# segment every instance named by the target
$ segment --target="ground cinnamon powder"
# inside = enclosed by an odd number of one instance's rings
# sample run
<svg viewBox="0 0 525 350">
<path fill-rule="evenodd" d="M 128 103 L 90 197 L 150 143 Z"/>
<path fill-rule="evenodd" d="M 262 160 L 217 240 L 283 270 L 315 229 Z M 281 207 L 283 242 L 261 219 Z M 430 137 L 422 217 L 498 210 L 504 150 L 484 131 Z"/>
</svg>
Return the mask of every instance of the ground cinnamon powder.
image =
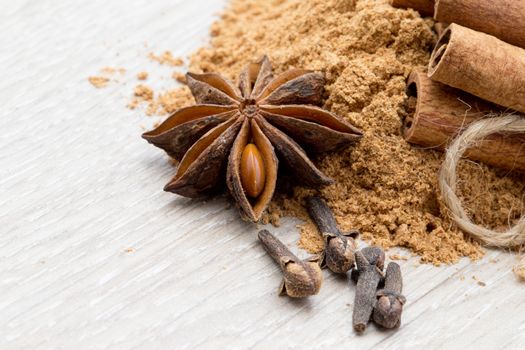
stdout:
<svg viewBox="0 0 525 350">
<path fill-rule="evenodd" d="M 423 19 L 414 11 L 394 9 L 386 1 L 370 0 L 276 0 L 272 1 L 250 0 L 232 0 L 219 21 L 213 25 L 211 46 L 200 50 L 190 58 L 190 67 L 192 71 L 220 72 L 233 80 L 245 63 L 265 53 L 269 54 L 278 73 L 295 66 L 324 71 L 328 80 L 325 107 L 346 118 L 366 133 L 359 145 L 339 153 L 322 156 L 316 159 L 320 169 L 335 179 L 337 183 L 319 191 L 296 187 L 290 193 L 278 194 L 271 206 L 267 221 L 279 216 L 292 215 L 308 220 L 301 228 L 299 246 L 313 253 L 323 249 L 322 240 L 314 226 L 308 219 L 303 205 L 305 196 L 319 192 L 327 200 L 343 230 L 359 229 L 364 239 L 384 247 L 403 246 L 418 254 L 424 262 L 451 263 L 463 256 L 479 257 L 481 252 L 478 244 L 467 238 L 448 221 L 437 194 L 436 175 L 442 160 L 442 153 L 418 149 L 406 143 L 401 136 L 401 118 L 405 115 L 405 80 L 414 67 L 425 69 L 436 37 L 431 29 L 432 23 Z M 465 162 L 460 168 L 460 192 L 465 195 L 465 204 L 475 213 L 474 220 L 492 227 L 504 226 L 516 220 L 523 210 L 523 182 L 516 176 L 500 174 L 484 166 Z"/>
<path fill-rule="evenodd" d="M 202 48 L 190 57 L 190 70 L 196 72 L 218 72 L 233 80 L 247 62 L 268 53 L 277 73 L 296 67 L 323 71 L 327 78 L 325 107 L 348 120 L 364 131 L 365 136 L 358 145 L 334 154 L 320 155 L 313 160 L 322 171 L 336 180 L 336 184 L 320 190 L 308 189 L 296 186 L 285 192 L 283 185 L 271 205 L 264 221 L 278 223 L 281 216 L 295 216 L 307 221 L 301 228 L 299 246 L 313 253 L 323 250 L 323 242 L 315 227 L 309 220 L 303 206 L 305 196 L 317 193 L 327 200 L 343 230 L 359 229 L 366 241 L 386 247 L 403 246 L 420 256 L 422 261 L 437 264 L 454 262 L 464 255 L 475 259 L 483 254 L 479 245 L 463 235 L 447 218 L 437 192 L 437 174 L 443 155 L 435 151 L 418 149 L 406 143 L 401 135 L 401 119 L 406 113 L 405 79 L 413 68 L 425 69 L 436 37 L 431 28 L 433 23 L 411 10 L 394 9 L 383 0 L 231 0 L 229 6 L 211 29 L 212 38 L 209 46 Z M 500 173 L 485 166 L 465 161 L 459 168 L 459 191 L 476 221 L 493 228 L 504 227 L 515 222 L 523 211 L 524 182 L 516 175 Z M 186 86 L 176 90 L 162 93 L 154 102 L 161 105 L 160 114 L 171 112 L 180 107 L 194 103 Z M 294 179 L 285 177 L 284 181 L 294 184 Z M 183 82 L 180 75 L 174 77 Z"/>
</svg>

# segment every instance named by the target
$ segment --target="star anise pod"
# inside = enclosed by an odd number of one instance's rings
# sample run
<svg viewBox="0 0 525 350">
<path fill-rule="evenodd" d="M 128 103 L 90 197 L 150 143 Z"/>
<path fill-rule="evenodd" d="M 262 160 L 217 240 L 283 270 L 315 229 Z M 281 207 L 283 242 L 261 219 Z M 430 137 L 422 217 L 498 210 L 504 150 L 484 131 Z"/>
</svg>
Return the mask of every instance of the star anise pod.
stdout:
<svg viewBox="0 0 525 350">
<path fill-rule="evenodd" d="M 278 158 L 284 162 L 302 184 L 320 187 L 334 182 L 316 168 L 300 145 L 314 152 L 331 151 L 359 140 L 362 135 L 361 131 L 333 114 L 314 105 L 320 105 L 325 82 L 323 74 L 302 69 L 293 69 L 274 77 L 269 59 L 265 55 L 260 61 L 248 64 L 240 75 L 238 87 L 219 75 L 214 73 L 198 74 L 188 73 L 185 78 L 198 105 L 180 109 L 155 129 L 142 135 L 147 141 L 163 149 L 171 156 L 180 162 L 175 177 L 166 185 L 165 190 L 187 197 L 199 197 L 221 187 L 226 173 L 226 182 L 231 193 L 248 219 L 258 221 L 272 198 L 276 185 L 278 166 Z"/>
</svg>

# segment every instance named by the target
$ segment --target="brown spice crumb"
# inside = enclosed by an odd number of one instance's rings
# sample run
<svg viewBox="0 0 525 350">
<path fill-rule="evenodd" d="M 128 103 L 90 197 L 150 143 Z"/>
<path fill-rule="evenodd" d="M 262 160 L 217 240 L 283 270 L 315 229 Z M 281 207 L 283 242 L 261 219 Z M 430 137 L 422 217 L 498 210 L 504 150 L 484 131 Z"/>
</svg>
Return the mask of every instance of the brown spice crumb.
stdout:
<svg viewBox="0 0 525 350">
<path fill-rule="evenodd" d="M 148 76 L 148 73 L 144 71 L 137 73 L 137 79 L 140 80 L 147 80 Z"/>
<path fill-rule="evenodd" d="M 515 267 L 514 265 L 513 271 L 516 276 L 520 281 L 524 281 L 525 283 L 525 256 L 521 256 L 521 257 L 518 263 Z"/>
<path fill-rule="evenodd" d="M 118 73 L 122 75 L 127 71 L 123 68 L 107 67 L 104 67 L 99 71 L 104 75 L 113 75 L 118 72 Z"/>
<path fill-rule="evenodd" d="M 174 57 L 170 51 L 165 51 L 160 55 L 156 55 L 152 52 L 149 53 L 148 56 L 151 60 L 155 61 L 163 65 L 174 66 L 182 66 L 184 63 L 183 59 L 179 57 Z"/>
<path fill-rule="evenodd" d="M 162 115 L 171 114 L 177 110 L 192 103 L 192 96 L 189 88 L 183 87 L 160 93 L 154 98 L 155 95 L 152 89 L 144 85 L 140 84 L 135 87 L 134 97 L 128 105 L 128 108 L 134 109 L 141 103 L 147 103 L 145 114 L 149 116 L 156 115 Z"/>
<path fill-rule="evenodd" d="M 134 96 L 132 100 L 128 103 L 127 107 L 131 109 L 135 109 L 142 103 L 147 103 L 146 114 L 150 116 L 156 114 L 158 109 L 158 103 L 154 99 L 154 94 L 153 90 L 149 87 L 142 84 L 138 84 L 134 90 Z"/>
<path fill-rule="evenodd" d="M 175 72 L 172 74 L 172 78 L 179 82 L 183 84 L 185 84 L 187 83 L 185 74 L 184 74 L 180 72 Z"/>
<path fill-rule="evenodd" d="M 157 102 L 161 109 L 161 114 L 170 114 L 174 112 L 178 109 L 192 103 L 193 98 L 190 91 L 188 87 L 182 87 L 162 93 L 158 96 Z"/>
<path fill-rule="evenodd" d="M 148 105 L 145 112 L 147 114 L 145 115 L 151 116 L 155 115 L 158 113 L 159 105 L 155 102 L 157 101 L 151 101 Z"/>
<path fill-rule="evenodd" d="M 483 287 L 486 286 L 486 283 L 480 280 L 474 275 L 473 274 L 472 279 L 477 282 L 478 285 Z"/>
<path fill-rule="evenodd" d="M 127 108 L 131 109 L 132 110 L 136 109 L 140 103 L 140 101 L 138 99 L 134 98 L 127 104 Z"/>
<path fill-rule="evenodd" d="M 104 68 L 100 69 L 100 72 L 104 74 L 110 75 L 115 73 L 116 69 L 112 67 L 102 67 Z"/>
<path fill-rule="evenodd" d="M 88 77 L 89 82 L 95 87 L 98 88 L 102 88 L 107 86 L 110 79 L 106 77 L 98 76 L 92 76 Z"/>
<path fill-rule="evenodd" d="M 152 89 L 145 85 L 141 84 L 140 84 L 135 87 L 134 94 L 135 96 L 140 98 L 146 101 L 150 101 L 153 99 L 154 93 Z"/>
<path fill-rule="evenodd" d="M 88 77 L 89 82 L 94 86 L 97 88 L 102 88 L 107 86 L 111 79 L 110 77 L 114 75 L 117 71 L 121 74 L 125 74 L 125 69 L 121 68 L 108 67 L 104 67 L 100 69 L 101 76 L 94 76 Z"/>
<path fill-rule="evenodd" d="M 392 254 L 388 257 L 392 260 L 399 260 L 406 261 L 410 258 L 409 257 L 398 254 Z"/>
</svg>

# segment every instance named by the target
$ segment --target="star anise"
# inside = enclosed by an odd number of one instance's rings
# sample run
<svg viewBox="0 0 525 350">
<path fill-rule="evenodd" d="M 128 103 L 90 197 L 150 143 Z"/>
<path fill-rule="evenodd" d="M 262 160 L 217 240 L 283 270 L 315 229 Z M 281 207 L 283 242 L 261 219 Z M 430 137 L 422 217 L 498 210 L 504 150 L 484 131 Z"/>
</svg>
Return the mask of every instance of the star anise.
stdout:
<svg viewBox="0 0 525 350">
<path fill-rule="evenodd" d="M 243 214 L 252 221 L 258 221 L 272 198 L 276 185 L 279 157 L 302 184 L 320 187 L 334 182 L 315 167 L 299 144 L 314 152 L 331 151 L 359 140 L 362 135 L 361 131 L 333 114 L 314 105 L 320 105 L 325 82 L 323 74 L 302 69 L 293 69 L 274 77 L 269 59 L 265 55 L 260 61 L 248 64 L 240 75 L 238 87 L 219 75 L 214 73 L 200 74 L 188 73 L 185 78 L 198 105 L 180 109 L 155 129 L 142 135 L 147 141 L 163 149 L 171 156 L 180 162 L 175 177 L 166 185 L 165 190 L 187 197 L 198 197 L 217 189 L 224 181 L 224 173 L 230 192 L 239 205 Z"/>
</svg>

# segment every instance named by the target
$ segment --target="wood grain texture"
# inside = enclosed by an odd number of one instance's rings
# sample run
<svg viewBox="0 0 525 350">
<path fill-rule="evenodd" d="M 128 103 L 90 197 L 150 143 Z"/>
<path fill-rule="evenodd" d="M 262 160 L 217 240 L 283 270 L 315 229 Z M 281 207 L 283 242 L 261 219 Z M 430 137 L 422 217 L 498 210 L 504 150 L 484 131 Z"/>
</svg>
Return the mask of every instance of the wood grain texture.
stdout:
<svg viewBox="0 0 525 350">
<path fill-rule="evenodd" d="M 148 62 L 147 53 L 171 49 L 175 56 L 187 54 L 204 42 L 213 16 L 224 5 L 224 1 L 123 1 L 0 1 L 0 30 L 0 91 L 2 98 L 0 118 L 0 349 L 269 349 L 306 348 L 405 349 L 420 346 L 440 348 L 471 347 L 517 349 L 524 343 L 525 288 L 516 281 L 510 269 L 516 258 L 508 253 L 492 250 L 482 262 L 464 260 L 453 266 L 436 267 L 417 264 L 415 258 L 402 263 L 407 300 L 402 328 L 396 332 L 384 332 L 371 325 L 364 336 L 358 337 L 350 330 L 354 285 L 325 271 L 325 283 L 319 295 L 300 302 L 277 296 L 277 292 L 282 272 L 256 241 L 257 226 L 241 222 L 235 209 L 229 208 L 225 197 L 206 201 L 189 200 L 161 191 L 164 184 L 175 173 L 165 156 L 141 139 L 142 128 L 155 120 L 125 108 L 136 80 L 135 74 L 146 67 L 150 75 L 149 84 L 156 88 L 174 86 L 175 82 L 167 78 L 173 70 Z M 103 90 L 94 89 L 86 79 L 107 65 L 126 68 L 126 74 Z M 272 230 L 294 250 L 298 234 L 293 220 L 285 220 L 282 227 Z M 480 287 L 472 275 L 488 284 Z M 500 259 L 496 264 L 488 262 L 490 257 Z"/>
</svg>

